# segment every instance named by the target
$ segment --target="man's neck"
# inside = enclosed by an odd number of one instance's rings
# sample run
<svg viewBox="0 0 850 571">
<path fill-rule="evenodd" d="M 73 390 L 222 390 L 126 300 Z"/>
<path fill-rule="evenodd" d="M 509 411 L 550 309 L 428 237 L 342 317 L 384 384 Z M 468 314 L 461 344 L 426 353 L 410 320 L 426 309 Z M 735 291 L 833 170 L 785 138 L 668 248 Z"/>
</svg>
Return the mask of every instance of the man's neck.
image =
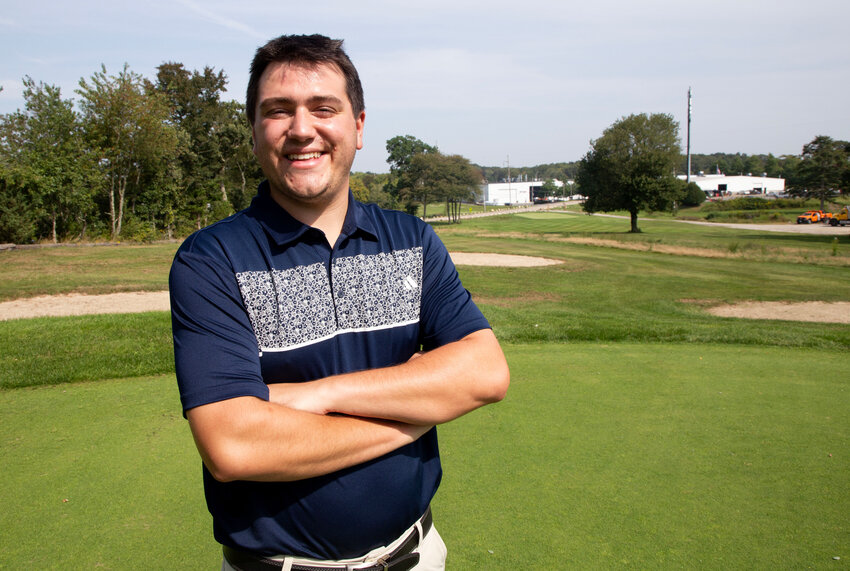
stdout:
<svg viewBox="0 0 850 571">
<path fill-rule="evenodd" d="M 348 192 L 340 193 L 330 202 L 319 201 L 306 203 L 292 200 L 272 190 L 271 197 L 294 218 L 304 224 L 322 231 L 331 247 L 335 245 L 342 230 L 348 207 Z"/>
</svg>

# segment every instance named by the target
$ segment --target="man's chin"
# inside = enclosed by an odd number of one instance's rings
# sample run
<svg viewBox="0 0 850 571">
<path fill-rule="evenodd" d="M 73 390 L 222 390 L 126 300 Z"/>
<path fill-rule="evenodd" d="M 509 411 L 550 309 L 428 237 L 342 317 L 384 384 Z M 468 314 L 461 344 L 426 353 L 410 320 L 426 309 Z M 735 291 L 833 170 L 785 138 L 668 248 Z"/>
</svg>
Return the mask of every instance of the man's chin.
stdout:
<svg viewBox="0 0 850 571">
<path fill-rule="evenodd" d="M 330 185 L 293 185 L 282 185 L 278 188 L 272 187 L 272 192 L 277 195 L 285 202 L 297 203 L 307 205 L 316 205 L 329 204 L 336 198 L 343 194 L 347 195 L 347 187 L 341 190 Z"/>
</svg>

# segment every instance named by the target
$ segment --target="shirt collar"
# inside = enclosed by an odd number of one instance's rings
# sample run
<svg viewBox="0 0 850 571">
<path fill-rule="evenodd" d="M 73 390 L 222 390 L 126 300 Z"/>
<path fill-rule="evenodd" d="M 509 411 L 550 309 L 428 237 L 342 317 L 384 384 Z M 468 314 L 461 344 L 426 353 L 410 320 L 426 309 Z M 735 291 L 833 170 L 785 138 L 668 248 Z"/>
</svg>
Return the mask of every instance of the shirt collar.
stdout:
<svg viewBox="0 0 850 571">
<path fill-rule="evenodd" d="M 301 238 L 311 227 L 295 219 L 271 197 L 268 181 L 263 181 L 258 188 L 257 194 L 253 199 L 249 208 L 249 214 L 255 218 L 263 227 L 271 238 L 277 245 L 281 246 Z M 360 231 L 376 238 L 377 234 L 372 219 L 368 214 L 363 204 L 355 200 L 349 189 L 349 204 L 343 224 L 341 233 L 341 237 L 350 237 Z"/>
</svg>

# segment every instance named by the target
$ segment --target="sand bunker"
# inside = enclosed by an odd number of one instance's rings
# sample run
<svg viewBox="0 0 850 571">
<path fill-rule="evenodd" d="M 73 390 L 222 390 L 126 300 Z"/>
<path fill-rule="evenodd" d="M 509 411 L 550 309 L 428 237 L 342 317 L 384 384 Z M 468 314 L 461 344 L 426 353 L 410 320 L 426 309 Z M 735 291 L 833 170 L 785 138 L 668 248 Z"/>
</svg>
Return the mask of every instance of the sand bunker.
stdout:
<svg viewBox="0 0 850 571">
<path fill-rule="evenodd" d="M 41 296 L 10 301 L 0 303 L 0 320 L 53 316 L 64 316 L 111 313 L 137 313 L 151 311 L 168 311 L 170 308 L 168 291 L 160 292 L 132 292 L 97 295 L 69 294 Z"/>
<path fill-rule="evenodd" d="M 708 312 L 716 316 L 755 319 L 786 320 L 831 323 L 850 323 L 850 302 L 802 302 L 798 303 L 778 302 L 743 302 L 737 304 L 718 306 L 707 308 Z"/>
<path fill-rule="evenodd" d="M 35 297 L 4 302 L 0 303 L 0 320 L 37 317 L 116 313 L 135 313 L 151 311 L 166 311 L 170 309 L 168 291 L 159 292 L 133 292 L 98 295 L 69 294 Z M 560 261 L 536 257 L 513 255 L 482 253 L 450 253 L 454 263 L 458 265 L 469 265 L 515 267 L 528 267 L 558 264 Z"/>
<path fill-rule="evenodd" d="M 450 255 L 455 265 L 495 266 L 496 267 L 531 267 L 553 265 L 564 263 L 562 261 L 539 257 L 506 254 L 484 253 L 470 253 L 452 252 Z"/>
</svg>

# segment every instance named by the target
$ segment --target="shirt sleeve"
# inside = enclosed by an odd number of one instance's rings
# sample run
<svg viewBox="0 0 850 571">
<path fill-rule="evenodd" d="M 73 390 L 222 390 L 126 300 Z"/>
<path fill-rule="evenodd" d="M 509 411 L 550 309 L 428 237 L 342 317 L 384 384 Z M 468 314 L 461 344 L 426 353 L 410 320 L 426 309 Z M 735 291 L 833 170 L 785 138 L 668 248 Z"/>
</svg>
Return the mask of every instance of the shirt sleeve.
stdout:
<svg viewBox="0 0 850 571">
<path fill-rule="evenodd" d="M 491 328 L 489 323 L 472 300 L 471 296 L 462 284 L 447 249 L 429 225 L 424 225 L 423 242 L 423 275 L 422 306 L 420 316 L 420 329 L 423 348 L 429 350 L 458 340 L 475 331 Z"/>
<path fill-rule="evenodd" d="M 176 374 L 184 412 L 198 406 L 241 396 L 253 396 L 268 401 L 269 393 L 261 374 L 258 344 L 243 304 L 234 272 L 229 266 L 206 253 L 196 253 L 184 244 L 175 257 L 169 277 Z"/>
</svg>

